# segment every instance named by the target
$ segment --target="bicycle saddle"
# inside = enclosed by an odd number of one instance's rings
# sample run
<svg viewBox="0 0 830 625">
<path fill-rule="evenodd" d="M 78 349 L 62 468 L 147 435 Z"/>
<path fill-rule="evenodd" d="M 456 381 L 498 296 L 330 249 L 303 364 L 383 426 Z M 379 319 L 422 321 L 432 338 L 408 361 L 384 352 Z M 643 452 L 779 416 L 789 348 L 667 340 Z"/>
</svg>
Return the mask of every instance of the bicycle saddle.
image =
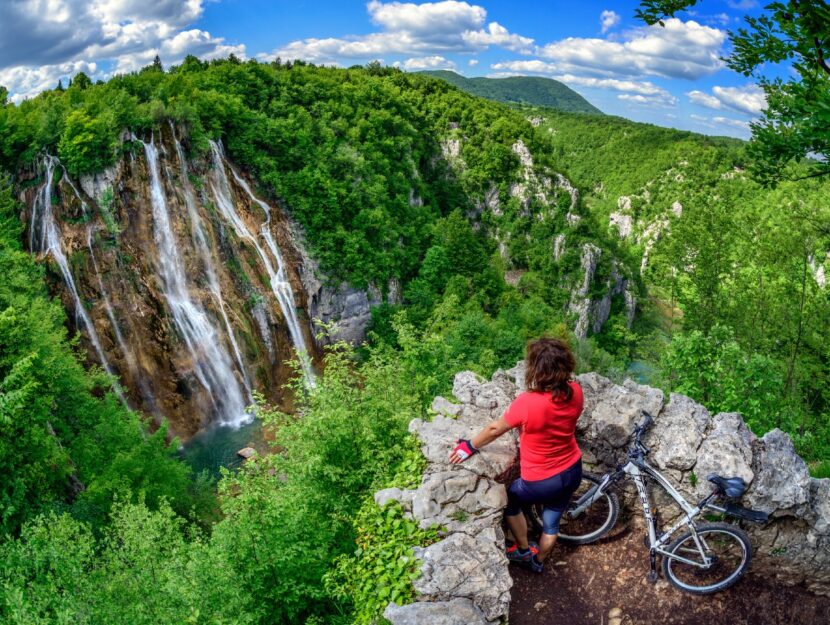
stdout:
<svg viewBox="0 0 830 625">
<path fill-rule="evenodd" d="M 706 478 L 715 485 L 719 493 L 731 498 L 739 498 L 744 494 L 747 489 L 747 483 L 740 477 L 725 478 L 716 474 L 711 474 Z"/>
</svg>

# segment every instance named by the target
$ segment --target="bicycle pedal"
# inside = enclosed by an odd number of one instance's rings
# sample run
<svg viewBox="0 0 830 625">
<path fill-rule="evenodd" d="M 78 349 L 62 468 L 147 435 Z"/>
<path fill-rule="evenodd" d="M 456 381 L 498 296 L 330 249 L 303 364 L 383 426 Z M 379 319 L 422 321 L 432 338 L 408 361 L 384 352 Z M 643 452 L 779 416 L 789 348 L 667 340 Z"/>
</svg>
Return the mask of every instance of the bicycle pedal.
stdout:
<svg viewBox="0 0 830 625">
<path fill-rule="evenodd" d="M 649 583 L 656 583 L 658 580 L 658 575 L 657 571 L 649 571 L 647 574 L 646 578 Z"/>
</svg>

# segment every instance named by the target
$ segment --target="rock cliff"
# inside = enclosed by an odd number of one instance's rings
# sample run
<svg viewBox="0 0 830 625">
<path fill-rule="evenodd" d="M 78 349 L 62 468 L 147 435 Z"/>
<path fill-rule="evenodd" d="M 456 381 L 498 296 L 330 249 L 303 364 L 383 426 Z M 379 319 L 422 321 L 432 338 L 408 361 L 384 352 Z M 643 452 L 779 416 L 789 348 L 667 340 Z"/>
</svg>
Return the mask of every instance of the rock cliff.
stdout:
<svg viewBox="0 0 830 625">
<path fill-rule="evenodd" d="M 578 437 L 587 468 L 604 472 L 623 459 L 629 436 L 644 409 L 655 415 L 655 422 L 644 441 L 652 450 L 649 459 L 689 501 L 695 501 L 710 490 L 705 475 L 714 472 L 727 476 L 740 475 L 750 484 L 742 504 L 771 514 L 769 523 L 749 528 L 755 552 L 752 571 L 788 585 L 802 584 L 818 594 L 830 594 L 830 480 L 810 478 L 805 462 L 796 454 L 790 437 L 776 429 L 759 438 L 750 432 L 738 413 L 712 414 L 685 395 L 672 394 L 667 402 L 662 391 L 628 381 L 620 385 L 594 373 L 578 376 L 585 394 L 586 406 L 578 424 Z M 523 387 L 523 362 L 509 372 L 499 371 L 487 382 L 470 372 L 458 373 L 452 389 L 458 404 L 438 396 L 433 403 L 434 418 L 429 421 L 413 420 L 409 429 L 418 437 L 428 464 L 420 486 L 414 490 L 391 489 L 377 493 L 376 502 L 396 499 L 424 527 L 438 525 L 446 528 L 441 541 L 415 552 L 422 562 L 420 577 L 414 583 L 419 600 L 407 606 L 388 605 L 384 616 L 396 625 L 423 623 L 491 625 L 508 615 L 512 582 L 503 552 L 502 510 L 506 502 L 505 489 L 497 479 L 513 462 L 518 448 L 515 433 L 510 433 L 463 464 L 451 467 L 446 459 L 453 440 L 471 435 L 490 420 L 499 416 Z M 676 506 L 652 488 L 652 499 L 664 522 L 677 517 Z M 622 500 L 625 506 L 634 506 L 633 493 L 624 490 Z M 644 550 L 643 574 L 648 568 Z M 603 549 L 598 545 L 584 549 Z"/>
<path fill-rule="evenodd" d="M 336 322 L 354 312 L 358 319 L 347 320 L 356 337 L 369 312 L 349 302 L 362 294 L 348 292 L 345 305 L 320 306 L 322 288 L 309 292 L 302 278 L 308 261 L 298 248 L 288 217 L 276 206 L 271 206 L 253 190 L 253 184 L 228 160 L 219 144 L 213 144 L 206 157 L 190 157 L 186 140 L 172 124 L 141 139 L 127 132 L 122 138 L 125 156 L 115 166 L 95 175 L 74 180 L 56 157 L 45 155 L 35 169 L 21 174 L 28 247 L 46 262 L 53 288 L 60 296 L 91 360 L 119 378 L 124 402 L 158 419 L 167 418 L 174 433 L 185 438 L 211 423 L 236 425 L 250 418 L 245 412 L 255 390 L 263 390 L 270 401 L 291 407 L 281 388 L 293 372 L 283 363 L 299 350 L 316 356 L 307 310 Z M 306 360 L 307 375 L 314 376 Z"/>
</svg>

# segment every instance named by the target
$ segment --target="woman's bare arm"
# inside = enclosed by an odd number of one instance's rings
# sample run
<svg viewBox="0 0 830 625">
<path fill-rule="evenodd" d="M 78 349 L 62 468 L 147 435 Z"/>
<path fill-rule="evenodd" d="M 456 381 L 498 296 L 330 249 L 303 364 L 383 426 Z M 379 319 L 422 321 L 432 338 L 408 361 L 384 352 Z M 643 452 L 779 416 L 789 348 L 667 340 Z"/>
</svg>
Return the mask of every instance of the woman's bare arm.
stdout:
<svg viewBox="0 0 830 625">
<path fill-rule="evenodd" d="M 489 423 L 472 438 L 471 442 L 475 449 L 480 449 L 484 446 L 492 442 L 511 429 L 503 417 Z M 450 455 L 449 462 L 456 465 L 464 460 L 454 449 Z"/>
</svg>

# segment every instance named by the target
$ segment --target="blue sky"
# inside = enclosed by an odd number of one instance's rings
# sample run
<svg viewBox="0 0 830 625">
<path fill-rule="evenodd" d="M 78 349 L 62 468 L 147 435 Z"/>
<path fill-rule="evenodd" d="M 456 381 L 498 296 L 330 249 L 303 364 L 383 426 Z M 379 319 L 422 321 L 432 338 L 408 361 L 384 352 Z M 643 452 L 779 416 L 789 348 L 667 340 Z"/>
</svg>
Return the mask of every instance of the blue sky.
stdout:
<svg viewBox="0 0 830 625">
<path fill-rule="evenodd" d="M 742 16 L 760 11 L 755 0 L 704 0 L 691 12 L 681 14 L 664 27 L 647 27 L 634 18 L 637 1 L 532 2 L 519 0 L 411 2 L 303 0 L 1 0 L 0 5 L 0 83 L 8 87 L 15 102 L 32 95 L 81 70 L 99 79 L 140 68 L 158 53 L 165 64 L 179 63 L 186 53 L 212 59 L 232 52 L 247 59 L 300 58 L 318 63 L 348 66 L 376 60 L 408 70 L 434 68 L 451 69 L 468 76 L 540 75 L 565 82 L 605 112 L 637 120 L 707 133 L 748 137 L 747 122 L 758 115 L 765 102 L 751 80 L 726 69 L 718 58 L 729 51 L 727 31 L 741 26 Z"/>
</svg>

